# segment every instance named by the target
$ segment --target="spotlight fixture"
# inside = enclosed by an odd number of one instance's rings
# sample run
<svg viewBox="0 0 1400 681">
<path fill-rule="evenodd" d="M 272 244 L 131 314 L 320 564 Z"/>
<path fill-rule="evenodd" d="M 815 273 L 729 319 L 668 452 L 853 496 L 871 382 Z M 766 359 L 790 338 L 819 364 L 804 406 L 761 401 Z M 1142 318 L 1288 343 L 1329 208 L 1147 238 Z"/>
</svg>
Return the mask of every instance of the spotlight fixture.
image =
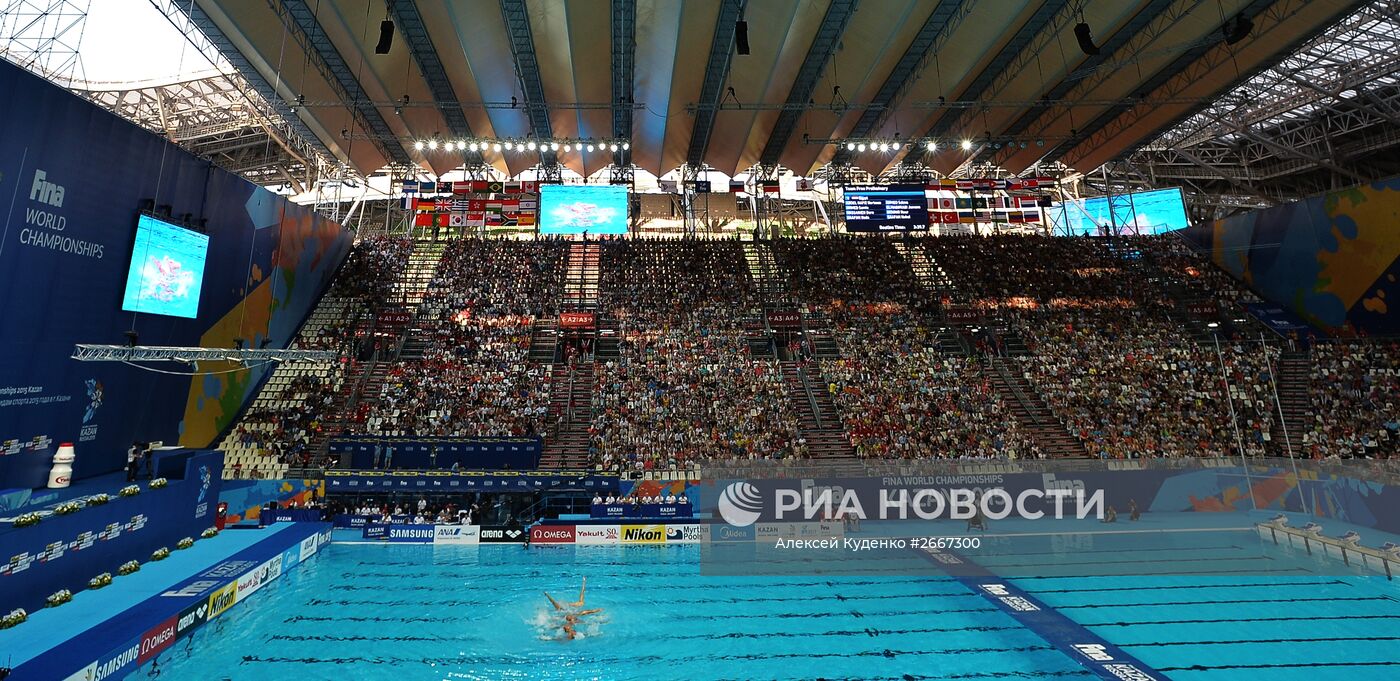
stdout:
<svg viewBox="0 0 1400 681">
<path fill-rule="evenodd" d="M 425 143 L 421 140 L 416 140 L 413 145 L 414 149 L 418 151 L 422 151 L 425 147 Z"/>
<path fill-rule="evenodd" d="M 899 151 L 901 147 L 901 143 L 897 142 L 895 142 L 891 144 L 891 149 L 895 151 Z"/>
<path fill-rule="evenodd" d="M 532 140 L 527 143 L 527 149 L 531 151 L 535 151 L 537 147 L 536 143 Z"/>
<path fill-rule="evenodd" d="M 556 151 L 558 151 L 560 147 L 558 142 L 551 142 L 550 146 L 551 150 Z"/>
<path fill-rule="evenodd" d="M 630 142 L 624 142 L 622 146 L 623 151 L 624 150 L 630 150 Z"/>
<path fill-rule="evenodd" d="M 381 23 L 379 40 L 375 48 L 375 54 L 382 55 L 389 54 L 392 45 L 394 34 L 394 23 L 390 20 L 384 20 Z"/>
<path fill-rule="evenodd" d="M 860 143 L 857 147 L 858 151 L 862 152 L 866 151 L 867 145 L 864 143 Z"/>
<path fill-rule="evenodd" d="M 471 142 L 468 146 L 469 150 L 476 153 L 479 149 L 479 145 L 475 142 Z"/>
<path fill-rule="evenodd" d="M 589 144 L 587 148 L 587 151 L 591 153 L 595 151 L 595 147 L 593 144 Z"/>
<path fill-rule="evenodd" d="M 438 146 L 438 141 L 435 139 L 428 141 L 428 146 L 429 150 L 433 150 L 433 151 L 437 150 Z"/>
<path fill-rule="evenodd" d="M 853 142 L 848 142 L 846 146 L 846 147 L 848 151 L 852 151 L 856 150 L 857 145 Z"/>
<path fill-rule="evenodd" d="M 972 149 L 972 144 L 971 140 L 963 139 L 960 144 L 961 149 L 966 151 Z"/>
<path fill-rule="evenodd" d="M 614 152 L 618 151 L 618 144 L 614 143 L 610 145 L 610 151 Z"/>
<path fill-rule="evenodd" d="M 925 146 L 928 151 L 932 151 L 936 150 L 937 146 L 934 140 L 927 141 Z"/>
<path fill-rule="evenodd" d="M 495 143 L 492 147 L 493 151 L 498 152 L 502 151 L 501 150 L 501 144 L 499 143 Z"/>
</svg>

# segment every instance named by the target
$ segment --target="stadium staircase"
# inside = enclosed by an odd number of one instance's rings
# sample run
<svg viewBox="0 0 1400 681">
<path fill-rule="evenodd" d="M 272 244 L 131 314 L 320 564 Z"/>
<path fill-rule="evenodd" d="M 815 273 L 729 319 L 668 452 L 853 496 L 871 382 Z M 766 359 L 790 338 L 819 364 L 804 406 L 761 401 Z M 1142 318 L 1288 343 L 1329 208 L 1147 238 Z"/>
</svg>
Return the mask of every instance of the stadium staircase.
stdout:
<svg viewBox="0 0 1400 681">
<path fill-rule="evenodd" d="M 774 359 L 774 350 L 773 337 L 764 317 L 750 314 L 743 317 L 742 324 L 746 346 L 752 358 L 769 360 Z"/>
<path fill-rule="evenodd" d="M 893 242 L 895 250 L 906 260 L 915 276 L 916 281 L 925 289 L 937 295 L 952 295 L 955 291 L 955 286 L 950 276 L 929 252 L 922 245 L 920 241 L 916 241 L 912 244 L 905 240 L 897 240 Z"/>
<path fill-rule="evenodd" d="M 841 420 L 817 365 L 800 366 L 797 362 L 785 361 L 780 363 L 787 394 L 796 411 L 799 422 L 799 432 L 807 444 L 810 459 L 830 460 L 855 459 L 855 453 L 844 433 Z"/>
<path fill-rule="evenodd" d="M 982 369 L 984 375 L 1011 412 L 1021 429 L 1035 440 L 1048 458 L 1082 458 L 1087 456 L 1087 452 L 1077 438 L 1070 433 L 1020 371 L 1017 365 L 1001 357 L 985 356 L 983 360 Z"/>
<path fill-rule="evenodd" d="M 527 356 L 528 361 L 538 364 L 554 364 L 558 358 L 558 332 L 556 323 L 552 320 L 548 321 L 537 319 L 532 325 L 530 345 Z"/>
<path fill-rule="evenodd" d="M 1283 424 L 1275 419 L 1270 435 L 1270 440 L 1279 455 L 1287 455 L 1291 443 L 1293 456 L 1303 456 L 1303 436 L 1311 419 L 1312 409 L 1310 395 L 1312 367 L 1311 358 L 1304 351 L 1285 351 L 1279 359 L 1276 379 L 1279 403 L 1283 414 Z"/>
<path fill-rule="evenodd" d="M 958 330 L 944 327 L 940 329 L 936 337 L 937 348 L 941 353 L 950 355 L 967 356 L 971 354 L 970 346 Z"/>
<path fill-rule="evenodd" d="M 834 330 L 831 320 L 825 313 L 817 311 L 809 311 L 804 314 L 803 324 L 805 336 L 812 346 L 814 356 L 819 359 L 835 359 L 841 357 L 840 348 L 836 341 Z"/>
<path fill-rule="evenodd" d="M 776 302 L 787 298 L 786 276 L 778 264 L 770 245 L 760 241 L 747 241 L 743 243 L 744 253 L 754 287 L 763 301 Z"/>
<path fill-rule="evenodd" d="M 584 310 L 596 310 L 598 302 L 599 281 L 600 273 L 599 266 L 601 247 L 598 243 L 583 242 L 570 244 L 564 286 L 563 302 L 565 309 Z"/>
<path fill-rule="evenodd" d="M 589 465 L 590 428 L 592 413 L 593 364 L 580 362 L 571 370 L 566 363 L 556 363 L 552 370 L 550 415 L 555 419 L 541 455 L 540 467 L 544 469 L 583 469 Z"/>
</svg>

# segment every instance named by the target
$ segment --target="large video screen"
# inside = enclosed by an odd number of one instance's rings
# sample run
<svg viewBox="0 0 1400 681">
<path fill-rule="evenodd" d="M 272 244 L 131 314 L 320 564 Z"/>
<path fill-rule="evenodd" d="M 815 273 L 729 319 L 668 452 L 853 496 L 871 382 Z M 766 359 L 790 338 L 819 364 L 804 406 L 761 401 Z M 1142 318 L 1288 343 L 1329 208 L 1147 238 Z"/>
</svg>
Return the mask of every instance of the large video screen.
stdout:
<svg viewBox="0 0 1400 681">
<path fill-rule="evenodd" d="M 628 187 L 609 185 L 563 185 L 547 184 L 541 186 L 540 211 L 540 234 L 626 234 L 628 227 Z"/>
<path fill-rule="evenodd" d="M 927 204 L 924 185 L 889 185 L 885 186 L 848 186 L 844 191 L 846 229 L 851 232 L 915 231 L 928 229 L 928 217 Z"/>
<path fill-rule="evenodd" d="M 1055 234 L 1090 235 L 1107 234 L 1115 225 L 1121 234 L 1158 234 L 1188 227 L 1189 223 L 1185 210 L 1182 193 L 1179 187 L 1117 195 L 1111 197 L 1096 197 L 1080 201 L 1058 203 L 1045 211 Z"/>
<path fill-rule="evenodd" d="M 147 215 L 140 215 L 122 306 L 122 310 L 189 318 L 196 318 L 209 241 L 209 236 L 168 223 Z"/>
</svg>

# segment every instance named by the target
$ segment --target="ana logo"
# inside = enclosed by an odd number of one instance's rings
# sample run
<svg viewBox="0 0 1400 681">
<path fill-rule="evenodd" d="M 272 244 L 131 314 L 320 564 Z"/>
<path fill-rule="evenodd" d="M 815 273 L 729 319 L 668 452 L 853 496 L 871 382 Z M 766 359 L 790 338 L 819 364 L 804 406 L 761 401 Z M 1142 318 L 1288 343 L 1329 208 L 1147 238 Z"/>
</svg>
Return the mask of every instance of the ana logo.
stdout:
<svg viewBox="0 0 1400 681">
<path fill-rule="evenodd" d="M 65 191 L 64 187 L 48 181 L 45 170 L 36 169 L 29 197 L 31 201 L 38 201 L 59 209 L 63 206 Z"/>
<path fill-rule="evenodd" d="M 89 379 L 85 381 L 87 397 L 90 401 L 85 411 L 82 423 L 85 424 L 89 423 L 95 416 L 97 409 L 102 406 L 104 392 L 102 384 L 95 379 Z"/>
<path fill-rule="evenodd" d="M 1115 658 L 1105 651 L 1105 646 L 1098 644 L 1073 644 L 1074 649 L 1089 659 L 1102 662 L 1113 661 Z"/>
<path fill-rule="evenodd" d="M 747 482 L 739 481 L 730 484 L 722 491 L 718 500 L 718 509 L 722 518 L 729 524 L 738 527 L 745 527 L 753 524 L 759 517 L 762 506 L 760 493 L 757 488 Z"/>
</svg>

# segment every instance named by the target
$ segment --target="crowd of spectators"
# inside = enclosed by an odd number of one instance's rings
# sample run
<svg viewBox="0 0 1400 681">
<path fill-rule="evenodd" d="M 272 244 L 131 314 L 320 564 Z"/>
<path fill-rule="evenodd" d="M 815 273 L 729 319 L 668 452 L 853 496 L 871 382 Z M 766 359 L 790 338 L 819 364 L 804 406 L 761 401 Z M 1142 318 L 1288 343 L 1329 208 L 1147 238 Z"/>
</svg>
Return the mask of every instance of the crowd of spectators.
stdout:
<svg viewBox="0 0 1400 681">
<path fill-rule="evenodd" d="M 590 430 L 592 460 L 607 470 L 673 468 L 711 459 L 795 458 L 806 454 L 778 363 L 751 357 L 744 341 L 741 320 L 754 302 L 741 243 L 731 240 L 650 240 L 605 241 L 600 260 L 600 295 L 603 312 L 616 320 L 619 357 L 595 365 L 594 414 Z"/>
<path fill-rule="evenodd" d="M 354 426 L 369 434 L 456 437 L 546 435 L 552 378 L 548 366 L 533 366 L 527 360 L 534 319 L 558 315 L 563 260 L 569 245 L 559 239 L 522 242 L 468 238 L 448 243 L 421 304 L 413 333 L 426 344 L 422 357 L 394 362 L 377 393 L 365 396 L 367 409 Z"/>
<path fill-rule="evenodd" d="M 1311 418 L 1305 422 L 1302 446 L 1304 454 L 1313 458 L 1388 457 L 1400 453 L 1400 345 L 1393 340 L 1343 341 L 1317 343 L 1312 347 Z"/>
</svg>

